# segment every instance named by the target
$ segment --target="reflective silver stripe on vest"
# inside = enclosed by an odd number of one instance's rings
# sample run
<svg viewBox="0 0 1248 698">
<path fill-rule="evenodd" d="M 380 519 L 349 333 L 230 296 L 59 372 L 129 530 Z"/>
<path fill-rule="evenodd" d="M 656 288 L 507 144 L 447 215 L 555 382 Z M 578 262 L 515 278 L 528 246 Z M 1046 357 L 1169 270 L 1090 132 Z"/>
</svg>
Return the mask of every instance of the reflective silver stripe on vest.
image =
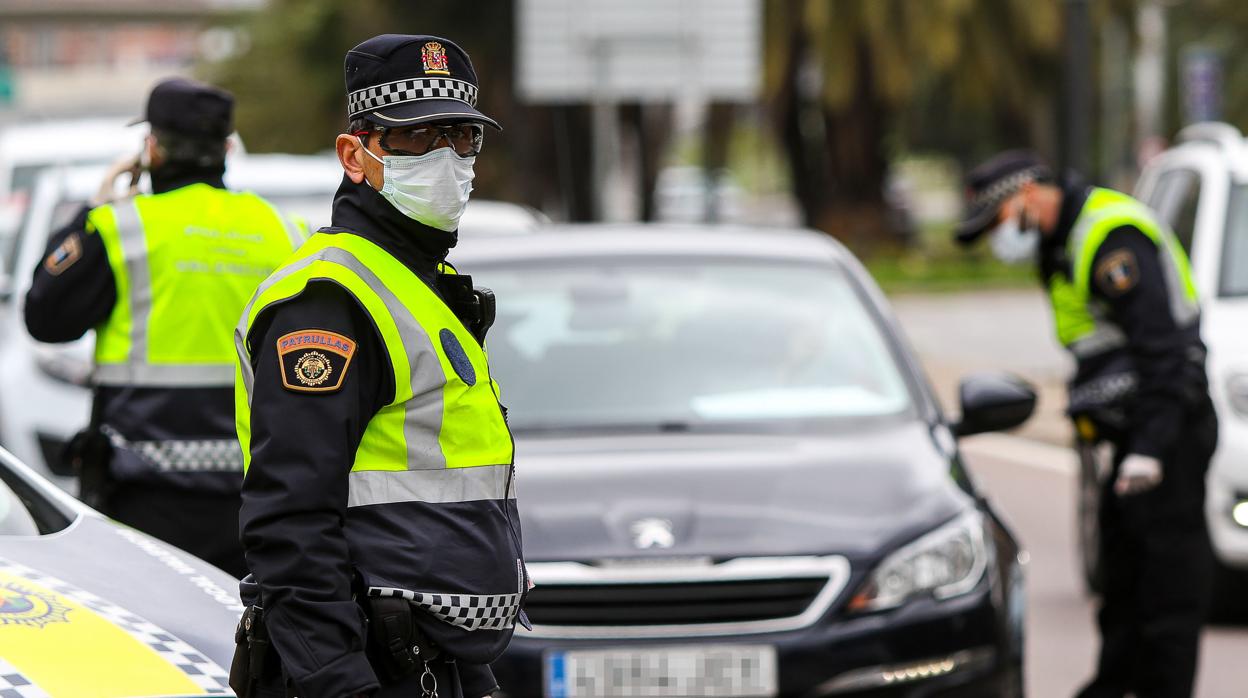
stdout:
<svg viewBox="0 0 1248 698">
<path fill-rule="evenodd" d="M 469 631 L 484 630 L 503 630 L 512 628 L 519 609 L 521 594 L 480 595 L 425 593 L 382 587 L 369 587 L 367 594 L 373 597 L 383 597 L 406 598 L 418 607 L 447 623 Z"/>
<path fill-rule="evenodd" d="M 173 387 L 229 387 L 234 381 L 234 366 L 226 364 L 190 365 L 172 364 L 101 364 L 94 368 L 92 374 L 93 385 L 110 386 Z"/>
<path fill-rule="evenodd" d="M 157 441 L 129 441 L 113 428 L 103 425 L 100 430 L 109 440 L 113 447 L 133 452 L 143 457 L 159 470 L 166 472 L 201 472 L 216 471 L 241 472 L 243 464 L 241 449 L 236 439 L 175 440 Z"/>
<path fill-rule="evenodd" d="M 368 470 L 350 472 L 349 507 L 407 502 L 446 503 L 514 498 L 508 491 L 510 464 L 461 468 L 398 471 Z"/>
<path fill-rule="evenodd" d="M 255 197 L 266 204 L 275 217 L 281 222 L 290 242 L 292 251 L 298 249 L 306 240 L 303 231 L 288 217 L 279 210 L 269 201 Z"/>
<path fill-rule="evenodd" d="M 382 301 L 395 323 L 404 345 L 404 351 L 409 359 L 411 388 L 416 398 L 404 402 L 404 431 L 408 457 L 406 465 L 409 470 L 435 470 L 445 468 L 445 459 L 439 440 L 443 410 L 442 388 L 446 380 L 433 345 L 424 329 L 410 312 L 370 269 L 351 253 L 341 248 L 329 247 L 278 271 L 262 285 L 245 311 L 235 338 L 242 356 L 251 356 L 245 346 L 248 321 L 256 298 L 282 279 L 317 261 L 324 261 L 342 266 L 358 276 Z M 249 361 L 244 361 L 243 378 L 250 405 L 254 378 Z M 428 382 L 423 386 L 414 382 L 422 379 Z M 315 277 L 331 282 L 338 283 L 326 277 Z M 422 358 L 433 363 L 421 363 Z"/>
</svg>

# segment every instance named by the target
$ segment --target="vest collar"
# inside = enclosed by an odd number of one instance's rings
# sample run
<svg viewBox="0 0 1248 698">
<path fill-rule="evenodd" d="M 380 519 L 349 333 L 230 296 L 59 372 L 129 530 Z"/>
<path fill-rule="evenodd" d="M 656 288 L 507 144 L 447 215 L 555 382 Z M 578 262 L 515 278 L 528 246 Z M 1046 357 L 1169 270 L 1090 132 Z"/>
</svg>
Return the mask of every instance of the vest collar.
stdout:
<svg viewBox="0 0 1248 698">
<path fill-rule="evenodd" d="M 345 175 L 335 196 L 332 215 L 332 225 L 322 232 L 351 232 L 380 246 L 419 276 L 428 279 L 434 279 L 438 263 L 443 261 L 457 241 L 457 231 L 447 232 L 427 226 L 402 214 L 377 192 L 365 183 L 357 185 Z"/>
</svg>

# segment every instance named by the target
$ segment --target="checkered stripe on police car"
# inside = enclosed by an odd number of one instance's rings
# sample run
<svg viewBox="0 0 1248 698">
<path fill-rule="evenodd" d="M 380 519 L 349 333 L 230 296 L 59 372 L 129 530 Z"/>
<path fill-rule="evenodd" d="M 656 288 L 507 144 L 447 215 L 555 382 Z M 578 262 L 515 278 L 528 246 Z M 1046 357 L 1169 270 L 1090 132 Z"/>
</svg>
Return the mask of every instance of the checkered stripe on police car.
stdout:
<svg viewBox="0 0 1248 698">
<path fill-rule="evenodd" d="M 367 88 L 353 92 L 348 96 L 348 113 L 352 117 L 364 112 L 408 102 L 430 99 L 452 99 L 464 102 L 472 106 L 476 105 L 478 91 L 476 86 L 464 81 L 450 78 L 426 78 L 397 81 Z"/>
<path fill-rule="evenodd" d="M 49 694 L 37 686 L 23 675 L 12 665 L 0 657 L 0 698 L 47 698 Z"/>
<path fill-rule="evenodd" d="M 214 662 L 183 641 L 147 620 L 89 592 L 56 578 L 41 573 L 18 563 L 0 558 L 0 570 L 5 570 L 71 599 L 96 613 L 151 649 L 168 662 L 183 672 L 192 681 L 208 694 L 223 695 L 230 693 L 228 682 L 228 673 Z M 0 698 L 8 697 L 0 692 Z"/>
<path fill-rule="evenodd" d="M 162 471 L 177 472 L 199 472 L 216 471 L 241 472 L 243 464 L 242 453 L 238 442 L 233 439 L 176 440 L 154 441 L 129 441 L 109 426 L 102 426 L 101 430 L 115 448 L 127 450 L 138 454 Z"/>
<path fill-rule="evenodd" d="M 391 588 L 370 587 L 368 594 L 375 597 L 403 597 L 446 623 L 471 631 L 480 630 L 501 630 L 512 628 L 519 609 L 521 594 L 485 595 L 423 593 Z"/>
</svg>

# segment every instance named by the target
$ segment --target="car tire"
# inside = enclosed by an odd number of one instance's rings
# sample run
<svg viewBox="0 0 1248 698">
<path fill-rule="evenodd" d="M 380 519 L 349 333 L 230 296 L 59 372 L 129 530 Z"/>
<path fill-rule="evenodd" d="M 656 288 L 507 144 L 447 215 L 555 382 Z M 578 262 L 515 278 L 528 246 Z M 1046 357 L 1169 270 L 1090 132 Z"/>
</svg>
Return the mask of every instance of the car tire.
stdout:
<svg viewBox="0 0 1248 698">
<path fill-rule="evenodd" d="M 1099 595 L 1103 589 L 1103 572 L 1101 568 L 1099 517 L 1103 474 L 1109 471 L 1106 455 L 1096 444 L 1077 439 L 1076 444 L 1080 467 L 1077 488 L 1076 527 L 1078 539 L 1078 551 L 1085 588 L 1089 595 Z"/>
<path fill-rule="evenodd" d="M 1212 594 L 1209 612 L 1209 620 L 1214 623 L 1223 624 L 1239 624 L 1248 623 L 1248 601 L 1243 590 L 1248 587 L 1248 571 L 1230 567 L 1215 557 Z"/>
</svg>

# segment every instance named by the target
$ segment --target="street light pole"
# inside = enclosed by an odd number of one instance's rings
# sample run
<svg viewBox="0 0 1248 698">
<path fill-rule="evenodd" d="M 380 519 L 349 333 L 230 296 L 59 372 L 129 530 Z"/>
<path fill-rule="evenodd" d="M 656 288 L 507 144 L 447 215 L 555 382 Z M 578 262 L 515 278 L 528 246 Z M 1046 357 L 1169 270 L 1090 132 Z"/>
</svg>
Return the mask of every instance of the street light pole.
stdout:
<svg viewBox="0 0 1248 698">
<path fill-rule="evenodd" d="M 1090 137 L 1090 126 L 1093 122 L 1091 77 L 1093 70 L 1091 55 L 1089 0 L 1065 0 L 1063 7 L 1064 41 L 1061 100 L 1059 171 L 1073 170 L 1091 176 Z"/>
</svg>

